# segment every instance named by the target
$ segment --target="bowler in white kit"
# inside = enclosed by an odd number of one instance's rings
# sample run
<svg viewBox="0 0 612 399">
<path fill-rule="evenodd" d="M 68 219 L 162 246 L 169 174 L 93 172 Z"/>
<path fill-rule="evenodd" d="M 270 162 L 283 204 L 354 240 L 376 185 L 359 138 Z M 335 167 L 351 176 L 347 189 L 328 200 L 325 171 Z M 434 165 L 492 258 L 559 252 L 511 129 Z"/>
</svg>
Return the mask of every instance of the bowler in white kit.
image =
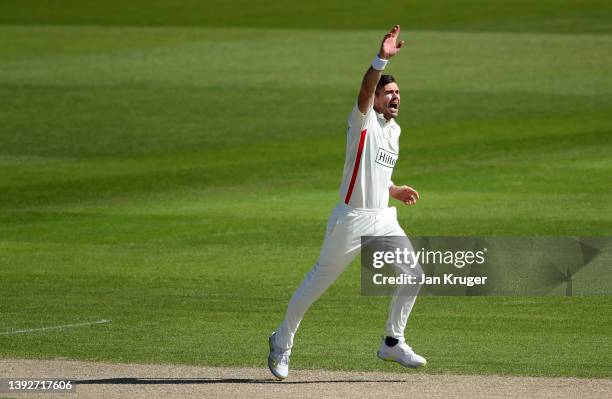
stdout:
<svg viewBox="0 0 612 399">
<path fill-rule="evenodd" d="M 396 209 L 387 205 L 390 196 L 408 205 L 414 205 L 419 197 L 417 191 L 408 186 L 396 186 L 390 179 L 399 154 L 399 138 L 401 129 L 395 121 L 400 107 L 400 92 L 398 84 L 392 76 L 381 74 L 391 57 L 399 53 L 405 41 L 397 41 L 401 28 L 397 25 L 385 35 L 377 55 L 363 78 L 357 101 L 348 119 L 346 154 L 339 203 L 334 209 L 328 221 L 324 243 L 317 261 L 290 300 L 284 320 L 269 338 L 268 366 L 273 374 L 280 379 L 287 378 L 289 370 L 289 360 L 295 334 L 306 311 L 331 285 L 360 251 L 362 236 L 406 236 L 397 219 Z M 384 360 L 397 362 L 407 367 L 419 367 L 426 364 L 426 359 L 415 353 L 405 340 L 404 331 L 419 289 L 419 285 L 408 285 L 400 288 L 392 298 L 383 338 L 377 356 Z M 396 266 L 404 273 L 414 275 L 420 280 L 422 268 L 417 263 L 416 267 Z"/>
</svg>

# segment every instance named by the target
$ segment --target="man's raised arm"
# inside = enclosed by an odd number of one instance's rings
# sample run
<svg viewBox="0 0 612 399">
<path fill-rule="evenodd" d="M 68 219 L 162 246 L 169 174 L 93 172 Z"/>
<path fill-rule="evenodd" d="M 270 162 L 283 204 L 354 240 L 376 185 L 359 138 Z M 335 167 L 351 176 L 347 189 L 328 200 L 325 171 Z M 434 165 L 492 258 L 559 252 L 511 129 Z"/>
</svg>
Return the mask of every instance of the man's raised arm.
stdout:
<svg viewBox="0 0 612 399">
<path fill-rule="evenodd" d="M 363 77 L 362 83 L 358 98 L 358 107 L 361 113 L 366 113 L 372 107 L 376 86 L 389 59 L 398 53 L 404 44 L 404 40 L 397 42 L 400 31 L 400 25 L 395 25 L 391 31 L 385 35 L 381 44 L 379 52 L 373 62 Z"/>
</svg>

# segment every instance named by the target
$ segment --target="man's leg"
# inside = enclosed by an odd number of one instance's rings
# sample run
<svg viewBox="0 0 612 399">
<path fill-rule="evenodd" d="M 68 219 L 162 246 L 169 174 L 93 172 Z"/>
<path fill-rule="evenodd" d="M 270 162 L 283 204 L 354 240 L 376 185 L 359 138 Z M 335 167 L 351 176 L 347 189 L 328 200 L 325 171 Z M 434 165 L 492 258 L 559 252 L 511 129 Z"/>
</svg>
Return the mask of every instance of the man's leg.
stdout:
<svg viewBox="0 0 612 399">
<path fill-rule="evenodd" d="M 412 309 L 416 301 L 420 286 L 417 284 L 407 284 L 398 286 L 390 302 L 388 319 L 385 328 L 386 336 L 398 339 L 403 338 L 405 329 Z M 394 266 L 399 274 L 404 274 L 411 275 L 416 277 L 416 281 L 420 281 L 423 273 L 421 266 L 417 262 L 414 268 L 404 264 Z M 405 246 L 409 251 L 413 250 L 407 236 Z"/>
<path fill-rule="evenodd" d="M 385 329 L 387 336 L 398 339 L 404 336 L 404 331 L 407 324 L 408 318 L 416 300 L 421 285 L 399 285 L 390 301 L 389 314 Z M 399 247 L 403 250 L 404 247 L 408 249 L 409 253 L 414 253 L 412 245 L 406 234 L 397 221 L 397 212 L 395 208 L 389 208 L 384 217 L 377 221 L 376 231 L 378 236 L 397 237 L 397 239 L 392 241 L 393 245 Z M 410 264 L 394 264 L 396 272 L 415 276 L 419 282 L 423 273 L 421 267 L 413 258 Z M 395 250 L 395 248 L 386 248 L 386 250 Z M 413 269 L 410 265 L 414 265 Z"/>
<path fill-rule="evenodd" d="M 378 352 L 378 356 L 382 359 L 397 362 L 407 367 L 419 367 L 426 364 L 426 359 L 416 354 L 409 345 L 405 342 L 404 333 L 410 313 L 416 301 L 418 293 L 420 288 L 420 284 L 407 284 L 398 286 L 391 299 L 388 319 L 385 327 L 386 335 Z M 399 249 L 407 248 L 409 253 L 413 254 L 413 248 L 408 238 L 403 230 L 399 225 L 393 212 L 393 217 L 389 219 L 383 235 L 400 237 L 397 241 Z M 421 266 L 417 263 L 413 257 L 409 264 L 402 263 L 394 265 L 397 272 L 409 275 L 415 276 L 417 282 L 419 282 L 423 273 Z"/>
<path fill-rule="evenodd" d="M 276 331 L 275 338 L 275 345 L 284 350 L 289 350 L 293 345 L 293 338 L 306 311 L 329 287 L 345 269 L 347 265 L 351 262 L 360 250 L 361 242 L 359 227 L 368 223 L 359 216 L 348 216 L 335 211 L 330 218 L 324 243 L 318 260 L 302 282 L 292 297 L 288 306 L 285 319 Z"/>
<path fill-rule="evenodd" d="M 409 316 L 416 300 L 420 285 L 407 285 L 398 287 L 391 300 L 388 319 L 385 327 L 386 335 L 383 339 L 377 354 L 380 359 L 397 362 L 406 367 L 415 368 L 423 366 L 427 364 L 427 360 L 423 357 L 415 353 L 413 349 L 407 344 L 404 335 L 405 330 Z M 422 270 L 418 264 L 414 269 L 410 269 L 402 268 L 402 273 L 416 276 L 418 282 L 420 281 Z"/>
<path fill-rule="evenodd" d="M 417 355 L 407 343 L 404 337 L 404 331 L 419 291 L 420 284 L 406 284 L 398 286 L 392 298 L 389 308 L 389 316 L 385 329 L 386 334 L 381 343 L 378 352 L 378 357 L 384 360 L 396 362 L 406 367 L 419 367 L 428 363 L 422 356 Z M 393 247 L 385 248 L 386 251 L 406 248 L 410 254 L 414 254 L 411 242 L 397 221 L 397 216 L 395 208 L 390 208 L 387 215 L 381 222 L 377 229 L 379 235 L 398 237 L 391 241 Z M 413 257 L 408 264 L 404 263 L 398 263 L 394 265 L 397 272 L 414 276 L 419 283 L 423 270 Z"/>
</svg>

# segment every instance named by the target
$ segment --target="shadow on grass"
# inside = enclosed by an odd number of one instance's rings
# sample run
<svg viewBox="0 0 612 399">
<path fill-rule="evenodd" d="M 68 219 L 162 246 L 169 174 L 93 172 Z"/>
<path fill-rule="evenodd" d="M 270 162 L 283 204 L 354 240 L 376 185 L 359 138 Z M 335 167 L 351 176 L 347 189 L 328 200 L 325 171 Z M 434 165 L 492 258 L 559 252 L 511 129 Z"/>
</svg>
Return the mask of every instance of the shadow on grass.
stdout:
<svg viewBox="0 0 612 399">
<path fill-rule="evenodd" d="M 160 379 L 150 378 L 129 378 L 111 378 L 103 379 L 75 380 L 74 383 L 80 385 L 168 385 L 195 384 L 293 384 L 324 384 L 347 383 L 405 383 L 405 380 L 369 380 L 353 379 L 309 381 L 281 381 L 274 379 L 226 378 L 164 378 Z"/>
</svg>

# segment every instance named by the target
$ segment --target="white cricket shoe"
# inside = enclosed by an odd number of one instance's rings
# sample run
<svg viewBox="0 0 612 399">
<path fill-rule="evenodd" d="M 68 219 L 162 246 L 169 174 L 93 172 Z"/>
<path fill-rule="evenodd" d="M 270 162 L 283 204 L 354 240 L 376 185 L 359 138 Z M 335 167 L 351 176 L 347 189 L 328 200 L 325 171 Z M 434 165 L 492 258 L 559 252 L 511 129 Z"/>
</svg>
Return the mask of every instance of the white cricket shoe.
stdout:
<svg viewBox="0 0 612 399">
<path fill-rule="evenodd" d="M 289 370 L 289 357 L 291 353 L 291 350 L 282 350 L 274 345 L 274 339 L 276 332 L 274 332 L 269 338 L 269 346 L 270 350 L 268 358 L 268 365 L 270 370 L 274 376 L 281 380 L 287 378 Z"/>
<path fill-rule="evenodd" d="M 427 362 L 425 358 L 415 353 L 409 345 L 405 342 L 405 338 L 400 338 L 398 343 L 394 346 L 391 347 L 386 345 L 385 341 L 385 337 L 383 337 L 380 348 L 377 354 L 380 359 L 387 361 L 393 361 L 399 363 L 405 367 L 416 368 L 426 365 Z"/>
</svg>

